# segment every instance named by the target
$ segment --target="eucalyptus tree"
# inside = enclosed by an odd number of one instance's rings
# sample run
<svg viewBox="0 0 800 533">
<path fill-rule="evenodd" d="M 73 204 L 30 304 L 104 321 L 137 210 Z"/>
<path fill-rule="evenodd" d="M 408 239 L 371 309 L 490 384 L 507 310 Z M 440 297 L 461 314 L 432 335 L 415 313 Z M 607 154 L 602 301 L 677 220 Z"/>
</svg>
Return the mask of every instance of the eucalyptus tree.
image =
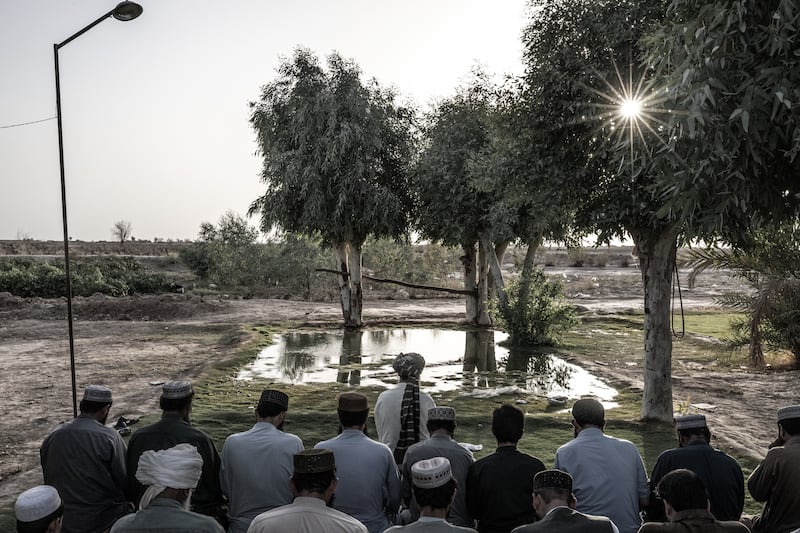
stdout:
<svg viewBox="0 0 800 533">
<path fill-rule="evenodd" d="M 644 40 L 648 63 L 663 73 L 665 87 L 675 111 L 664 124 L 670 150 L 678 153 L 683 163 L 658 188 L 666 212 L 678 213 L 695 234 L 720 238 L 733 244 L 746 243 L 758 227 L 797 223 L 800 200 L 800 60 L 797 50 L 797 29 L 800 22 L 800 3 L 796 0 L 775 0 L 752 2 L 743 0 L 699 2 L 692 0 L 671 0 L 663 25 Z"/>
<path fill-rule="evenodd" d="M 482 72 L 475 72 L 469 83 L 458 90 L 454 96 L 440 101 L 427 118 L 427 125 L 423 132 L 424 144 L 414 171 L 414 187 L 417 197 L 417 227 L 423 237 L 461 248 L 465 290 L 475 293 L 466 297 L 467 320 L 478 325 L 492 324 L 488 309 L 489 282 L 488 277 L 490 259 L 498 260 L 492 242 L 498 242 L 498 252 L 513 238 L 510 227 L 493 227 L 490 218 L 491 208 L 504 191 L 488 190 L 484 181 L 487 177 L 481 172 L 476 173 L 474 164 L 491 146 L 493 114 L 496 106 L 495 91 Z"/>
<path fill-rule="evenodd" d="M 664 0 L 540 0 L 532 2 L 531 19 L 523 35 L 527 68 L 525 79 L 528 124 L 526 129 L 538 170 L 549 176 L 550 190 L 559 206 L 566 198 L 574 202 L 576 228 L 597 233 L 599 242 L 607 242 L 614 237 L 632 237 L 640 261 L 644 292 L 644 389 L 641 414 L 644 419 L 672 421 L 671 355 L 672 343 L 669 316 L 670 291 L 678 238 L 683 228 L 682 218 L 667 210 L 653 186 L 672 172 L 675 158 L 659 156 L 664 145 L 646 126 L 632 118 L 626 119 L 618 113 L 626 100 L 634 101 L 637 92 L 656 97 L 650 90 L 657 73 L 643 66 L 638 39 L 662 23 L 666 13 Z"/>
<path fill-rule="evenodd" d="M 400 238 L 407 233 L 412 206 L 409 171 L 413 153 L 413 110 L 397 105 L 393 92 L 380 86 L 374 79 L 365 82 L 356 63 L 333 53 L 327 58 L 327 71 L 308 49 L 297 49 L 291 59 L 284 60 L 278 68 L 276 79 L 263 87 L 260 100 L 251 103 L 250 121 L 257 134 L 258 152 L 263 158 L 262 180 L 266 185 L 266 192 L 251 204 L 249 214 L 260 216 L 262 230 L 268 232 L 276 228 L 318 238 L 335 253 L 345 327 L 361 327 L 362 321 L 361 249 L 368 236 Z"/>
</svg>

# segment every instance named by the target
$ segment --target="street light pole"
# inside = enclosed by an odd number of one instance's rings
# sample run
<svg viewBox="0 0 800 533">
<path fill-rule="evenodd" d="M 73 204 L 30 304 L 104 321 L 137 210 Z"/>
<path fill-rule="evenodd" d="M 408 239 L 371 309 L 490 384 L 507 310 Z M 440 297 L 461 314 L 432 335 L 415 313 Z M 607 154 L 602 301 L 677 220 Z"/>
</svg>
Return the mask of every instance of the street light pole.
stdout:
<svg viewBox="0 0 800 533">
<path fill-rule="evenodd" d="M 62 123 L 59 65 L 59 49 L 63 47 L 101 22 L 111 17 L 121 21 L 135 20 L 144 10 L 139 4 L 128 1 L 123 1 L 114 8 L 60 43 L 54 44 L 54 59 L 57 117 L 62 215 L 63 237 L 65 265 L 67 310 L 70 360 L 73 412 L 73 416 L 77 418 L 77 392 L 74 341 L 71 274 L 70 270 L 69 241 L 65 174 Z"/>
</svg>

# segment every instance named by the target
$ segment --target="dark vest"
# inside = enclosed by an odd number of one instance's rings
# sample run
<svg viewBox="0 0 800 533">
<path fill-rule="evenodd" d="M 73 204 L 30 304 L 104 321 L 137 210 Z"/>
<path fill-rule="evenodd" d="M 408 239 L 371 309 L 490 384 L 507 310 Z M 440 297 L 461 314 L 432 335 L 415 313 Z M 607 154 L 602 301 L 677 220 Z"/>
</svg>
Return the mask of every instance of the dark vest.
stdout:
<svg viewBox="0 0 800 533">
<path fill-rule="evenodd" d="M 560 507 L 555 509 L 542 519 L 534 523 L 514 529 L 512 533 L 533 533 L 541 531 L 545 531 L 555 533 L 612 533 L 613 529 L 610 520 L 605 517 L 587 515 L 565 507 Z"/>
</svg>

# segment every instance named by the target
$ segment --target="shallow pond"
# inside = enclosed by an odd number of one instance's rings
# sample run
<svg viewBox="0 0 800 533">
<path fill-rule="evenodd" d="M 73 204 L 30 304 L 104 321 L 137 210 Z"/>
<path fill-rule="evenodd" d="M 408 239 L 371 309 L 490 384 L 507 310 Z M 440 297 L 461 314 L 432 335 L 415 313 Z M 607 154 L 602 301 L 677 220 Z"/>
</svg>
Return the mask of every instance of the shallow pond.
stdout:
<svg viewBox="0 0 800 533">
<path fill-rule="evenodd" d="M 404 352 L 418 352 L 425 357 L 427 364 L 422 376 L 422 387 L 429 392 L 456 390 L 475 396 L 490 396 L 505 392 L 516 392 L 541 395 L 551 398 L 561 397 L 576 398 L 586 395 L 592 395 L 609 404 L 617 394 L 615 390 L 582 368 L 551 354 L 511 350 L 497 345 L 508 337 L 505 333 L 483 330 L 403 329 L 353 331 L 298 331 L 275 335 L 274 344 L 262 350 L 254 362 L 239 371 L 237 379 L 248 380 L 257 377 L 288 383 L 322 383 L 335 382 L 369 386 L 389 386 L 397 381 L 391 365 L 397 353 Z"/>
</svg>

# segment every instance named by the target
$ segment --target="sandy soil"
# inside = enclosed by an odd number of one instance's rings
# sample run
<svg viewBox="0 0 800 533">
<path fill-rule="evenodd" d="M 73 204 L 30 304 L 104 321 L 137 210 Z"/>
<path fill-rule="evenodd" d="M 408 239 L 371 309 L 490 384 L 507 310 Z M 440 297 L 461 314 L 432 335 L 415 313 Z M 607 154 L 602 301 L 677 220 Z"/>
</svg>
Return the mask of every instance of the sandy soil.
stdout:
<svg viewBox="0 0 800 533">
<path fill-rule="evenodd" d="M 197 377 L 211 364 L 231 355 L 222 347 L 203 342 L 204 332 L 218 331 L 223 325 L 253 323 L 293 323 L 337 326 L 341 319 L 338 304 L 273 300 L 215 300 L 187 295 L 168 295 L 114 300 L 100 296 L 75 299 L 77 380 L 79 389 L 92 382 L 112 385 L 115 398 L 111 419 L 123 415 L 137 416 L 156 410 L 159 386 L 151 385 L 180 376 Z M 72 410 L 65 302 L 56 300 L 22 299 L 0 293 L 0 384 L 3 400 L 0 404 L 0 508 L 9 506 L 19 492 L 42 481 L 38 461 L 38 447 L 48 432 L 71 417 Z M 675 396 L 703 403 L 713 430 L 721 442 L 759 460 L 775 433 L 775 410 L 784 403 L 800 403 L 796 386 L 799 372 L 755 372 L 744 369 L 722 372 L 677 364 L 674 370 Z M 364 320 L 373 323 L 456 323 L 463 318 L 463 301 L 456 299 L 371 301 L 365 305 Z M 591 312 L 641 308 L 641 300 L 629 290 L 608 295 L 588 272 L 583 277 L 565 281 L 572 301 Z M 608 365 L 590 361 L 580 361 L 595 374 L 641 388 L 641 365 Z M 716 285 L 685 295 L 685 307 L 711 306 Z M 631 285 L 626 277 L 619 284 Z M 636 270 L 627 275 L 636 278 Z"/>
</svg>

